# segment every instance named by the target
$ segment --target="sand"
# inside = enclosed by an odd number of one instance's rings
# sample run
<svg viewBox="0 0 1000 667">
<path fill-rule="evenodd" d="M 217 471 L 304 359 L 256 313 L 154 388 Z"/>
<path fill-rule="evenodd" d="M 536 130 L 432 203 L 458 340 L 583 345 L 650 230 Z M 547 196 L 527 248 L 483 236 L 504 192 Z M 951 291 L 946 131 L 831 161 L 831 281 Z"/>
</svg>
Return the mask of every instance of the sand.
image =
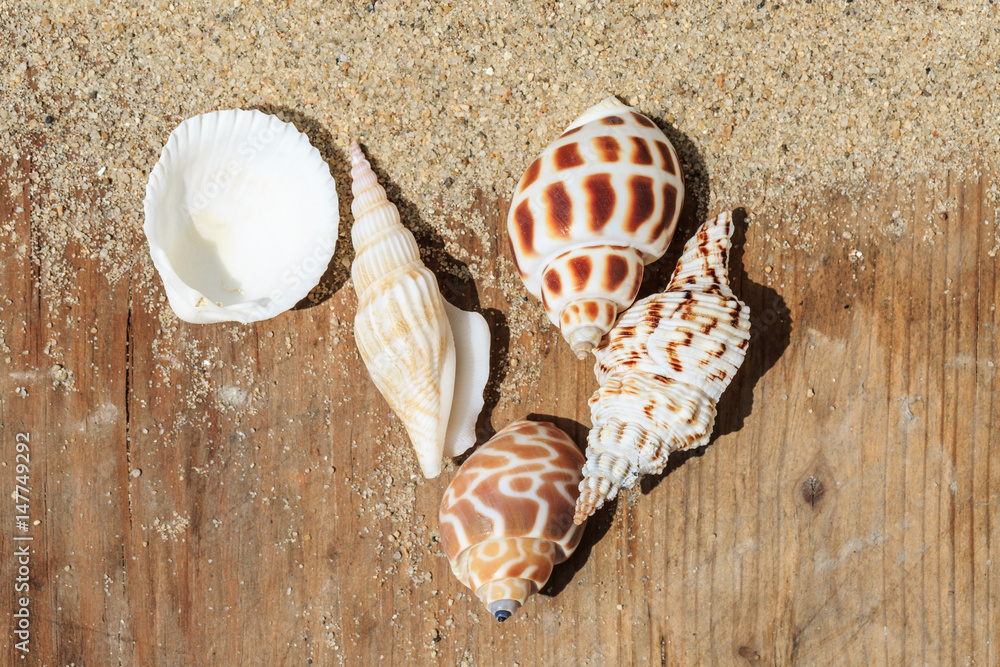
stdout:
<svg viewBox="0 0 1000 667">
<path fill-rule="evenodd" d="M 587 3 L 439 3 L 433 2 L 307 3 L 263 9 L 249 3 L 176 5 L 155 0 L 148 3 L 0 3 L 0 153 L 4 164 L 28 159 L 43 274 L 72 299 L 72 274 L 63 257 L 73 239 L 104 262 L 112 283 L 145 259 L 141 203 L 147 176 L 171 130 L 183 119 L 207 111 L 235 107 L 264 109 L 296 123 L 324 153 L 341 188 L 347 181 L 347 145 L 358 138 L 402 204 L 414 231 L 463 246 L 462 234 L 476 234 L 484 249 L 496 242 L 496 230 L 453 224 L 481 193 L 505 199 L 528 162 L 587 106 L 612 93 L 670 128 L 688 167 L 688 178 L 709 193 L 702 210 L 755 205 L 832 188 L 851 192 L 875 169 L 905 180 L 932 169 L 970 171 L 967 156 L 993 154 L 1000 146 L 997 6 L 988 2 L 762 2 L 754 9 L 743 2 Z M 8 225 L 0 240 L 4 250 L 25 249 Z M 469 256 L 470 271 L 488 282 L 490 272 Z M 351 222 L 344 201 L 342 237 Z"/>
</svg>

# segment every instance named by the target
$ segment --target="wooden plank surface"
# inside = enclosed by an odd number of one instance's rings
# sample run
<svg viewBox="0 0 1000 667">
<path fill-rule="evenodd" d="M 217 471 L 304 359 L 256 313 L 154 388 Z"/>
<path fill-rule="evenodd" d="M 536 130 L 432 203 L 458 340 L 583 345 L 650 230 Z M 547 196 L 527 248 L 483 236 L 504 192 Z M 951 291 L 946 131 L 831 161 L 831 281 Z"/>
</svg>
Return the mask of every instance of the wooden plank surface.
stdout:
<svg viewBox="0 0 1000 667">
<path fill-rule="evenodd" d="M 1000 500 L 998 273 L 990 191 L 995 173 L 958 183 L 941 173 L 904 189 L 874 174 L 867 199 L 824 192 L 807 205 L 761 203 L 746 210 L 733 259 L 734 290 L 752 309 L 754 336 L 745 365 L 722 402 L 712 445 L 674 458 L 670 468 L 594 516 L 579 551 L 509 623 L 497 625 L 451 575 L 437 540 L 437 504 L 453 468 L 436 481 L 421 479 L 400 424 L 377 394 L 355 351 L 351 326 L 356 300 L 346 275 L 351 249 L 342 241 L 318 302 L 255 325 L 190 326 L 168 316 L 160 283 L 140 245 L 132 269 L 111 281 L 81 249 L 70 246 L 80 301 L 55 308 L 37 269 L 46 256 L 29 212 L 30 155 L 5 165 L 0 218 L 9 223 L 0 268 L 4 370 L 0 377 L 0 411 L 5 499 L 14 486 L 16 433 L 31 435 L 30 529 L 16 530 L 11 499 L 0 532 L 5 664 L 794 664 L 998 664 L 997 504 Z M 539 329 L 540 307 L 528 327 L 509 321 L 510 295 L 499 287 L 458 280 L 447 252 L 427 255 L 452 302 L 484 312 L 494 333 L 493 374 L 479 439 L 525 414 L 554 419 L 582 444 L 589 424 L 588 398 L 596 386 L 589 363 L 578 363 L 555 331 Z M 30 536 L 30 655 L 16 651 L 16 536 Z M 705 212 L 703 199 L 687 206 L 672 252 L 652 273 L 646 292 L 665 284 L 678 249 Z M 506 202 L 480 198 L 476 209 L 499 231 Z M 486 260 L 509 273 L 509 247 L 497 232 Z M 843 224 L 803 247 L 796 236 L 832 220 Z M 802 224 L 775 228 L 789 209 Z"/>
</svg>

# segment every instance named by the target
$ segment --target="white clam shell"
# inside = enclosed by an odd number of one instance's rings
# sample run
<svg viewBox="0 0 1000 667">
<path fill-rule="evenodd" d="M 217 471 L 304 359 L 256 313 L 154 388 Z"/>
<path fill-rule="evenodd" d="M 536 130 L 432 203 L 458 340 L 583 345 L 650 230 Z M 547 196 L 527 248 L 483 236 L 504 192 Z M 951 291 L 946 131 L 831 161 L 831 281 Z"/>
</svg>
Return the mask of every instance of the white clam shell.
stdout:
<svg viewBox="0 0 1000 667">
<path fill-rule="evenodd" d="M 180 319 L 195 323 L 237 321 L 246 323 L 270 318 L 294 306 L 319 282 L 335 251 L 339 219 L 336 186 L 325 161 L 302 133 L 276 117 L 258 111 L 230 110 L 202 114 L 183 121 L 171 134 L 146 186 L 144 229 L 154 265 L 161 276 L 172 309 Z"/>
<path fill-rule="evenodd" d="M 641 475 L 661 473 L 671 452 L 703 446 L 709 441 L 714 425 L 717 403 L 744 360 L 750 336 L 749 309 L 730 291 L 728 273 L 728 259 L 733 222 L 730 212 L 708 221 L 686 245 L 667 291 L 636 302 L 622 317 L 595 352 L 595 371 L 600 387 L 590 400 L 593 427 L 590 433 L 575 519 L 579 523 L 622 490 L 633 487 Z"/>
</svg>

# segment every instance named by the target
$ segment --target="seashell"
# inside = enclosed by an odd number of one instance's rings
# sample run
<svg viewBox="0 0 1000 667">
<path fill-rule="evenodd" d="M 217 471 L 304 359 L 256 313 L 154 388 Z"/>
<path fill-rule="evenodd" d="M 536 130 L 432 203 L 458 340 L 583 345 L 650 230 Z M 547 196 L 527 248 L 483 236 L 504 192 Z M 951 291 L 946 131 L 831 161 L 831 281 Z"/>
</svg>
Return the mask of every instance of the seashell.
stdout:
<svg viewBox="0 0 1000 667">
<path fill-rule="evenodd" d="M 161 276 L 171 308 L 181 320 L 196 323 L 235 321 L 246 323 L 270 318 L 294 306 L 318 283 L 334 254 L 338 233 L 339 214 L 336 189 L 327 164 L 305 136 L 288 123 L 258 111 L 228 110 L 199 115 L 183 121 L 171 134 L 148 181 L 144 203 L 144 228 L 155 268 Z"/>
<path fill-rule="evenodd" d="M 750 334 L 749 308 L 734 296 L 728 284 L 728 256 L 733 225 L 731 212 L 706 222 L 686 245 L 666 292 L 644 298 L 626 311 L 595 353 L 599 388 L 590 400 L 593 427 L 590 433 L 575 519 L 580 523 L 623 489 L 634 487 L 640 476 L 662 472 L 670 452 L 700 447 L 708 442 L 714 426 L 716 404 L 744 360 Z"/>
<path fill-rule="evenodd" d="M 572 522 L 584 458 L 574 442 L 559 428 L 549 423 L 518 420 L 499 432 L 467 459 L 445 492 L 440 509 L 440 538 L 455 576 L 476 594 L 498 621 L 504 621 L 545 585 L 555 565 L 564 561 L 574 552 L 583 534 L 583 527 Z"/>
<path fill-rule="evenodd" d="M 413 234 L 402 226 L 396 206 L 389 201 L 358 144 L 351 145 L 354 225 L 351 234 L 356 256 L 352 266 L 352 276 L 359 300 L 355 324 L 355 337 L 361 356 L 380 392 L 406 428 L 424 475 L 432 479 L 440 474 L 442 456 L 456 457 L 474 444 L 476 419 L 484 404 L 483 393 L 489 375 L 490 331 L 481 314 L 460 310 L 443 300 L 435 277 L 422 262 Z"/>
<path fill-rule="evenodd" d="M 651 120 L 611 97 L 587 110 L 528 167 L 518 184 L 508 214 L 507 229 L 518 271 L 529 293 L 541 299 L 550 320 L 558 326 L 580 360 L 586 357 L 612 327 L 619 313 L 631 306 L 641 283 L 644 267 L 664 254 L 672 238 L 684 199 L 684 185 L 677 155 L 668 138 Z"/>
</svg>

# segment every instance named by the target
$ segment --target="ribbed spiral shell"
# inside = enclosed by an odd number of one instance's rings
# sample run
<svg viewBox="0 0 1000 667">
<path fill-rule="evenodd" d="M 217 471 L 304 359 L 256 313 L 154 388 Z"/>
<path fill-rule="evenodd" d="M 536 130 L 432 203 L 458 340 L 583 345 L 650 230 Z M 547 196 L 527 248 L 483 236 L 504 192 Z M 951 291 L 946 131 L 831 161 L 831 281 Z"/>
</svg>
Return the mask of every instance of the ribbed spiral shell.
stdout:
<svg viewBox="0 0 1000 667">
<path fill-rule="evenodd" d="M 504 620 L 546 583 L 555 565 L 567 559 L 577 547 L 584 530 L 572 522 L 584 458 L 573 441 L 553 424 L 518 420 L 504 429 L 467 459 L 445 492 L 439 513 L 441 541 L 454 573 L 462 583 L 472 589 L 498 620 Z"/>
<path fill-rule="evenodd" d="M 528 291 L 542 301 L 548 315 L 582 360 L 611 328 L 618 314 L 632 304 L 641 282 L 644 266 L 663 255 L 671 240 L 683 202 L 684 186 L 676 152 L 663 132 L 651 120 L 611 97 L 587 110 L 528 167 L 517 186 L 508 212 L 507 229 L 517 267 Z"/>
<path fill-rule="evenodd" d="M 356 257 L 351 269 L 353 282 L 360 300 L 373 284 L 380 279 L 389 279 L 392 272 L 399 269 L 418 269 L 424 266 L 413 234 L 402 226 L 397 207 L 387 197 L 359 146 L 355 143 L 351 146 L 352 164 L 352 213 L 355 220 L 351 234 Z M 436 292 L 437 282 L 431 274 Z"/>
<path fill-rule="evenodd" d="M 706 445 L 714 426 L 716 404 L 743 362 L 750 336 L 749 308 L 733 295 L 728 283 L 728 256 L 733 225 L 731 212 L 706 222 L 687 243 L 667 290 L 637 302 L 625 313 L 595 353 L 599 388 L 590 400 L 592 421 L 575 520 L 582 521 L 623 489 L 633 487 L 641 475 L 658 474 L 664 469 L 670 452 Z"/>
<path fill-rule="evenodd" d="M 406 429 L 425 477 L 435 477 L 440 473 L 442 455 L 456 456 L 475 443 L 474 422 L 483 404 L 482 395 L 488 376 L 490 333 L 483 317 L 460 310 L 443 301 L 435 276 L 422 263 L 414 237 L 400 222 L 398 210 L 387 198 L 357 143 L 351 145 L 354 225 L 351 232 L 356 255 L 351 271 L 359 301 L 355 324 L 356 343 L 375 384 Z"/>
</svg>

